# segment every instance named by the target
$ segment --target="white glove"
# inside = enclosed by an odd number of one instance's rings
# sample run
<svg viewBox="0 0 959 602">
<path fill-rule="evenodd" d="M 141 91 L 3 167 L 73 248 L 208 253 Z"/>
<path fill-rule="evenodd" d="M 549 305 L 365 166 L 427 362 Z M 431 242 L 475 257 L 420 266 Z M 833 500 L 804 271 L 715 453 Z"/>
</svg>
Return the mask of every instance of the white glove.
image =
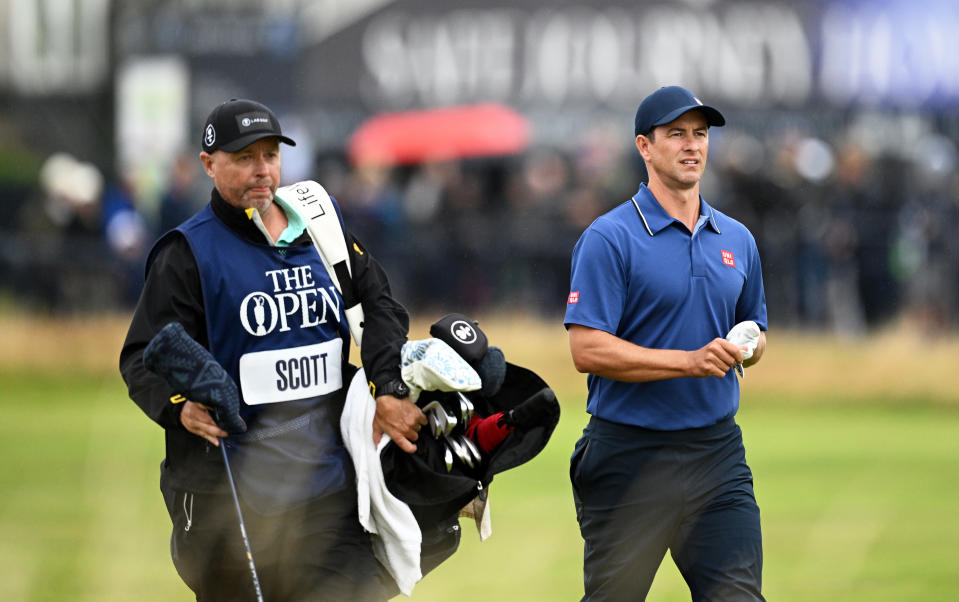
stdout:
<svg viewBox="0 0 959 602">
<path fill-rule="evenodd" d="M 477 372 L 445 342 L 436 338 L 424 339 L 426 340 L 409 341 L 403 345 L 401 352 L 401 376 L 411 390 L 410 399 L 415 403 L 421 391 L 426 390 L 455 391 L 473 391 L 481 389 L 482 383 Z"/>
<path fill-rule="evenodd" d="M 744 361 L 751 358 L 758 344 L 761 330 L 754 321 L 744 321 L 735 325 L 724 338 L 738 347 L 747 347 L 742 353 Z M 736 369 L 740 376 L 744 378 L 745 374 L 743 365 L 737 362 Z"/>
<path fill-rule="evenodd" d="M 754 321 L 744 321 L 735 325 L 726 336 L 725 339 L 737 346 L 744 346 L 748 348 L 743 351 L 743 359 L 747 360 L 751 358 L 758 344 L 761 330 Z"/>
</svg>

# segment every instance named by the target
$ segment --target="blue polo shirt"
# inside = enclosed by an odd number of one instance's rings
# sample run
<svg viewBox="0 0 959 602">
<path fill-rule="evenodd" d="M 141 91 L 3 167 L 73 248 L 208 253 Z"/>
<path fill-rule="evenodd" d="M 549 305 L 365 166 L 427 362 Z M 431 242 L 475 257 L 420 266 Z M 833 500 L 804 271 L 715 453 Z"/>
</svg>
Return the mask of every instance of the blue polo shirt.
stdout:
<svg viewBox="0 0 959 602">
<path fill-rule="evenodd" d="M 700 198 L 700 217 L 693 233 L 667 213 L 644 184 L 633 198 L 595 220 L 582 235 L 573 250 L 570 293 L 564 322 L 603 330 L 645 348 L 695 350 L 717 337 L 724 337 L 737 322 L 753 319 L 763 331 L 767 329 L 766 305 L 758 250 L 752 235 L 742 224 L 709 206 Z M 677 378 L 641 383 L 629 383 L 588 375 L 587 411 L 592 415 L 618 423 L 634 425 L 657 430 L 676 430 L 709 426 L 735 414 L 739 404 L 739 384 L 734 369 L 721 378 Z"/>
</svg>

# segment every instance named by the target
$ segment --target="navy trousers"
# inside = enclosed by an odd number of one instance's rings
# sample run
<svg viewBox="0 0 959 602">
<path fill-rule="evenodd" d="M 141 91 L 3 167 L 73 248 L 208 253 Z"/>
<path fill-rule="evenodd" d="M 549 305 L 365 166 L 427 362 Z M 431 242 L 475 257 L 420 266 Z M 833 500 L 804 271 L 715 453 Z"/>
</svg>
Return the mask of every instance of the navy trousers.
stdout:
<svg viewBox="0 0 959 602">
<path fill-rule="evenodd" d="M 689 587 L 693 601 L 761 601 L 762 545 L 759 509 L 754 495 L 751 471 L 746 463 L 741 430 L 732 418 L 702 429 L 662 432 L 619 424 L 593 417 L 574 448 L 570 470 L 578 521 L 584 542 L 584 601 L 644 601 L 667 548 Z"/>
</svg>

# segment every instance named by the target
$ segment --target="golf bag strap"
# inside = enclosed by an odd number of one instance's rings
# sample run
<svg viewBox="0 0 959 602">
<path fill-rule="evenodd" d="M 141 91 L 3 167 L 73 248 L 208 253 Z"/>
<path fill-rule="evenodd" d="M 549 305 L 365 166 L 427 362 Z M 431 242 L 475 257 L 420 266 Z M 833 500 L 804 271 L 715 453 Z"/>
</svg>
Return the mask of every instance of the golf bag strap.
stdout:
<svg viewBox="0 0 959 602">
<path fill-rule="evenodd" d="M 333 283 L 340 292 L 344 300 L 345 313 L 352 337 L 357 345 L 361 345 L 364 317 L 362 305 L 356 295 L 353 283 L 346 238 L 334 201 L 321 185 L 314 181 L 303 181 L 277 189 L 276 195 L 301 216 L 306 224 L 306 228 Z"/>
</svg>

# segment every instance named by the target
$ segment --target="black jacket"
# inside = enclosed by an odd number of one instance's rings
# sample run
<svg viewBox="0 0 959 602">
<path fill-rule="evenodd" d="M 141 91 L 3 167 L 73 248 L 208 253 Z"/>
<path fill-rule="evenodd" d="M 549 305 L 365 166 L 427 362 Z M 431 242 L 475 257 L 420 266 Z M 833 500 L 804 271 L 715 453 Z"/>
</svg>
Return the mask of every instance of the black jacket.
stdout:
<svg viewBox="0 0 959 602">
<path fill-rule="evenodd" d="M 147 269 L 146 280 L 121 352 L 119 366 L 131 397 L 147 415 L 165 429 L 166 457 L 163 463 L 162 487 L 197 491 L 223 491 L 227 488 L 220 454 L 205 440 L 187 431 L 180 422 L 181 404 L 172 404 L 169 399 L 173 393 L 162 379 L 146 369 L 142 361 L 143 350 L 161 328 L 172 321 L 180 322 L 188 334 L 203 345 L 209 347 L 199 273 L 191 249 L 182 234 L 174 230 L 161 238 L 153 250 Z M 382 267 L 348 231 L 346 235 L 356 293 L 361 301 L 365 315 L 361 360 L 369 379 L 378 386 L 399 377 L 399 354 L 408 334 L 409 318 L 404 307 L 392 297 L 387 277 Z M 263 234 L 242 210 L 229 205 L 214 188 L 210 203 L 213 213 L 236 233 L 253 242 L 263 242 Z M 293 245 L 313 245 L 309 235 L 304 232 Z M 350 342 L 344 339 L 344 362 L 348 361 Z"/>
</svg>

